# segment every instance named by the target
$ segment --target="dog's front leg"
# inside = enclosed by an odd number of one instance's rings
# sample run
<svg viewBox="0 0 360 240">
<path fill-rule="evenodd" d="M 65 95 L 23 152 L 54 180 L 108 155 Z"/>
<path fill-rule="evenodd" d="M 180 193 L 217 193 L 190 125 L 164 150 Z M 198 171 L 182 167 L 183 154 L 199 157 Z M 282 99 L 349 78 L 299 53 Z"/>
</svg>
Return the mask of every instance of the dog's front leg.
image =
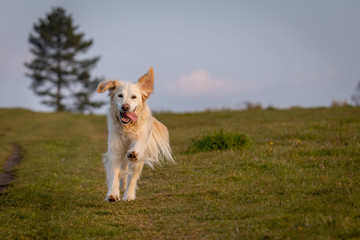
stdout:
<svg viewBox="0 0 360 240">
<path fill-rule="evenodd" d="M 123 200 L 127 200 L 127 201 L 135 199 L 136 195 L 137 182 L 140 177 L 144 164 L 144 163 L 145 153 L 146 145 L 148 138 L 148 136 L 144 136 L 131 143 L 129 151 L 127 153 L 127 158 L 131 161 L 130 166 L 130 171 L 128 177 L 126 191 L 125 189 Z"/>
<path fill-rule="evenodd" d="M 120 200 L 120 176 L 122 172 L 121 171 L 121 164 L 119 158 L 114 152 L 110 151 L 104 156 L 104 163 L 106 171 L 106 175 L 108 188 L 108 192 L 106 198 L 109 202 L 114 202 Z"/>
<path fill-rule="evenodd" d="M 132 161 L 134 162 L 138 160 L 138 159 L 142 159 L 144 156 L 144 152 L 146 148 L 146 143 L 148 139 L 148 136 L 144 137 L 142 137 L 138 139 L 131 142 L 130 148 L 127 153 L 127 158 Z"/>
</svg>

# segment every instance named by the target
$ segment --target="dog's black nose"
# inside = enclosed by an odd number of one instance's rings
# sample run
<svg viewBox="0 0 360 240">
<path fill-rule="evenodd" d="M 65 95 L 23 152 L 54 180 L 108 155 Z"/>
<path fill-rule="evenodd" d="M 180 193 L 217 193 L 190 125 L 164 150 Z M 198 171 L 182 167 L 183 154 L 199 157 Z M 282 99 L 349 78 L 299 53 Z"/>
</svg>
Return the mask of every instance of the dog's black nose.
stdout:
<svg viewBox="0 0 360 240">
<path fill-rule="evenodd" d="M 130 107 L 129 104 L 123 104 L 122 107 L 123 112 L 124 111 L 128 111 Z"/>
</svg>

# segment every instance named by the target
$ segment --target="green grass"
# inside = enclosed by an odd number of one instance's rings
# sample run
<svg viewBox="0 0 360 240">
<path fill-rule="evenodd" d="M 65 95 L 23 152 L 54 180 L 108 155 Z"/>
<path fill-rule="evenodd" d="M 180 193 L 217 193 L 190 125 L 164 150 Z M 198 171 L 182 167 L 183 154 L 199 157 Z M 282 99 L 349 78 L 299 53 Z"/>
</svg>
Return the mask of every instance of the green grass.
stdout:
<svg viewBox="0 0 360 240">
<path fill-rule="evenodd" d="M 103 200 L 106 194 L 105 175 L 100 156 L 106 151 L 107 133 L 105 116 L 87 116 L 65 113 L 36 113 L 19 109 L 0 109 L 0 164 L 9 155 L 13 144 L 22 145 L 23 160 L 16 170 L 17 178 L 0 197 L 0 239 L 131 239 L 341 239 L 360 239 L 360 108 L 337 108 L 205 112 L 199 113 L 179 114 L 163 113 L 155 116 L 169 128 L 176 165 L 166 164 L 154 170 L 144 169 L 135 201 L 111 204 Z M 251 146 L 219 151 L 184 153 L 193 145 L 193 139 L 201 140 L 206 134 L 220 131 L 245 134 L 251 141 Z"/>
</svg>

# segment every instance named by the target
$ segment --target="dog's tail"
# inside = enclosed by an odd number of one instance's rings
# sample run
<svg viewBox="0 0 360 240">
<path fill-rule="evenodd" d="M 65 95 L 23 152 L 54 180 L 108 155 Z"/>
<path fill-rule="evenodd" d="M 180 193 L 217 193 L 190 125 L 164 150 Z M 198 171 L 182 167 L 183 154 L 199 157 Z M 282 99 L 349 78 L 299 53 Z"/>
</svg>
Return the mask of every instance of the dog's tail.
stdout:
<svg viewBox="0 0 360 240">
<path fill-rule="evenodd" d="M 149 143 L 151 160 L 147 162 L 150 167 L 152 162 L 158 163 L 162 161 L 167 160 L 173 163 L 175 163 L 175 162 L 172 156 L 169 139 L 169 134 L 167 129 L 165 125 L 164 125 L 153 117 L 153 126 L 151 139 Z"/>
</svg>

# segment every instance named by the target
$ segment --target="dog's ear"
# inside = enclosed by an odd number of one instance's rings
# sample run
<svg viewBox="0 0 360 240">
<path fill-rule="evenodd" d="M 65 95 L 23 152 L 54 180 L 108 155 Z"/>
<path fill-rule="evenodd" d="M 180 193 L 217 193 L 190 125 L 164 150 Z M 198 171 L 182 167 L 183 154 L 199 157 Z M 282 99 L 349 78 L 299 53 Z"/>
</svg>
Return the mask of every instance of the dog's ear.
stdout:
<svg viewBox="0 0 360 240">
<path fill-rule="evenodd" d="M 143 99 L 145 100 L 153 93 L 154 75 L 153 69 L 151 66 L 147 73 L 142 76 L 137 82 L 137 84 L 141 90 L 142 91 Z"/>
<path fill-rule="evenodd" d="M 102 93 L 109 89 L 109 91 L 113 90 L 120 85 L 120 82 L 116 80 L 105 80 L 101 81 L 98 85 L 97 90 L 98 93 Z"/>
</svg>

